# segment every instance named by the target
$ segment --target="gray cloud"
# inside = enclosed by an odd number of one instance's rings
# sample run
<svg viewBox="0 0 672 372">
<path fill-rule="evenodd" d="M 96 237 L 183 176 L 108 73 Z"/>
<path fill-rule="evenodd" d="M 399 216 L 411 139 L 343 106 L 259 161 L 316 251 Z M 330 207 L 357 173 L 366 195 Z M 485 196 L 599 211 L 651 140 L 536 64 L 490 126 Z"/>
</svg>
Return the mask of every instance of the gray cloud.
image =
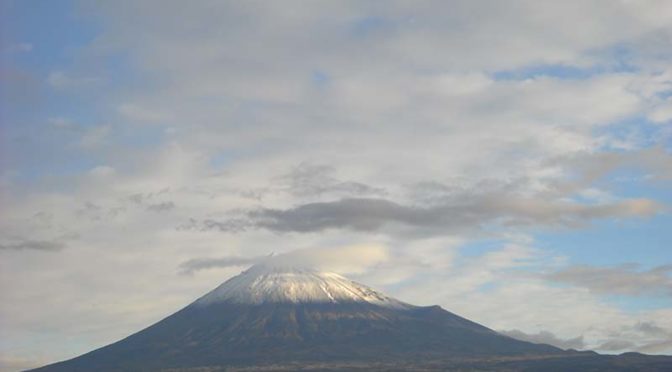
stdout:
<svg viewBox="0 0 672 372">
<path fill-rule="evenodd" d="M 232 233 L 237 233 L 246 231 L 252 227 L 250 221 L 243 219 L 230 219 L 222 221 L 218 221 L 212 219 L 198 220 L 191 217 L 188 222 L 177 227 L 177 230 L 186 231 L 210 231 L 215 230 Z"/>
<path fill-rule="evenodd" d="M 635 325 L 634 330 L 653 340 L 638 347 L 637 350 L 644 353 L 650 353 L 654 354 L 665 353 L 669 354 L 670 350 L 672 350 L 672 330 L 668 330 L 658 326 L 653 322 L 640 322 Z"/>
<path fill-rule="evenodd" d="M 119 199 L 119 203 L 115 205 L 101 205 L 90 201 L 86 201 L 83 206 L 76 210 L 77 216 L 86 218 L 92 221 L 100 221 L 114 218 L 127 211 L 131 208 L 142 208 L 147 211 L 154 212 L 166 212 L 176 208 L 176 203 L 170 200 L 164 201 L 156 199 L 169 192 L 168 188 L 158 192 L 142 193 L 133 194 Z"/>
<path fill-rule="evenodd" d="M 179 265 L 178 269 L 181 274 L 187 275 L 191 275 L 196 272 L 202 270 L 214 268 L 222 268 L 238 266 L 248 266 L 259 262 L 266 257 L 260 256 L 258 257 L 231 257 L 209 258 L 202 258 L 192 259 L 184 262 Z"/>
<path fill-rule="evenodd" d="M 128 209 L 123 206 L 119 206 L 108 208 L 94 203 L 89 201 L 84 202 L 84 206 L 76 210 L 76 215 L 80 217 L 86 218 L 92 221 L 99 221 L 107 219 L 113 218 L 126 211 Z"/>
<path fill-rule="evenodd" d="M 634 350 L 645 353 L 668 353 L 672 346 L 672 331 L 663 328 L 654 323 L 655 322 L 638 322 L 633 326 L 623 327 L 620 332 L 616 332 L 606 341 L 595 348 L 598 350 L 613 352 L 628 350 Z M 636 343 L 632 341 L 634 338 L 641 341 Z"/>
<path fill-rule="evenodd" d="M 146 206 L 146 210 L 156 212 L 163 212 L 168 211 L 174 208 L 175 208 L 175 206 L 174 202 L 170 201 L 168 202 L 163 202 L 155 204 L 151 204 Z"/>
<path fill-rule="evenodd" d="M 62 250 L 66 246 L 64 242 L 60 241 L 31 240 L 17 240 L 12 242 L 0 243 L 0 250 L 26 250 L 49 251 L 57 251 Z"/>
<path fill-rule="evenodd" d="M 634 327 L 635 330 L 639 332 L 648 336 L 668 336 L 672 337 L 672 334 L 668 331 L 658 326 L 652 322 L 638 322 Z"/>
<path fill-rule="evenodd" d="M 662 147 L 653 147 L 647 149 L 628 152 L 607 152 L 596 154 L 589 156 L 581 156 L 570 161 L 573 168 L 581 172 L 588 182 L 596 180 L 617 169 L 637 169 L 651 172 L 654 178 L 666 180 L 672 179 L 672 155 Z"/>
<path fill-rule="evenodd" d="M 672 296 L 672 265 L 665 265 L 646 270 L 640 270 L 637 264 L 627 264 L 614 267 L 600 267 L 581 265 L 572 266 L 546 275 L 546 279 L 553 281 L 587 288 L 594 293 L 603 294 L 628 295 L 658 295 Z M 646 330 L 647 325 L 641 325 L 643 331 Z"/>
<path fill-rule="evenodd" d="M 548 166 L 560 166 L 574 176 L 570 179 L 560 180 L 555 181 L 547 194 L 565 195 L 574 193 L 592 185 L 617 170 L 635 170 L 648 173 L 647 178 L 658 181 L 668 181 L 672 179 L 672 155 L 662 147 L 658 146 L 646 149 L 623 152 L 601 152 L 589 154 L 581 153 L 572 156 L 553 159 L 548 162 Z"/>
<path fill-rule="evenodd" d="M 342 181 L 333 176 L 335 169 L 331 166 L 306 163 L 304 162 L 295 167 L 289 172 L 277 178 L 278 181 L 285 186 L 286 190 L 293 195 L 302 197 L 311 196 L 317 196 L 328 193 L 344 194 L 357 196 L 370 195 L 383 195 L 386 193 L 384 189 L 370 186 L 359 182 L 349 181 Z"/>
<path fill-rule="evenodd" d="M 498 331 L 500 333 L 513 338 L 524 341 L 547 344 L 563 349 L 582 349 L 586 346 L 582 335 L 575 338 L 565 339 L 560 338 L 548 331 L 541 331 L 535 334 L 530 334 L 514 329 L 515 330 L 503 331 Z"/>
<path fill-rule="evenodd" d="M 130 195 L 126 199 L 132 204 L 143 207 L 144 206 L 145 210 L 155 212 L 164 212 L 172 209 L 175 207 L 175 203 L 172 201 L 162 201 L 156 202 L 155 199 L 169 192 L 169 189 L 164 189 L 158 192 L 142 193 L 138 193 Z"/>
<path fill-rule="evenodd" d="M 339 228 L 360 231 L 376 231 L 388 223 L 399 223 L 404 225 L 433 227 L 441 213 L 437 210 L 407 207 L 385 199 L 342 199 L 338 201 L 305 204 L 289 209 L 261 209 L 247 213 L 255 227 L 276 231 L 285 232 L 291 231 L 300 232 L 306 232 L 319 231 L 331 228 Z"/>
<path fill-rule="evenodd" d="M 454 197 L 442 204 L 431 206 L 404 205 L 385 199 L 363 198 L 347 198 L 329 202 L 308 203 L 287 209 L 262 208 L 245 212 L 243 217 L 223 221 L 207 220 L 200 222 L 192 219 L 183 229 L 202 230 L 218 230 L 228 232 L 238 232 L 250 229 L 263 229 L 279 232 L 314 232 L 329 229 L 341 229 L 372 232 L 392 228 L 399 228 L 405 232 L 428 235 L 438 235 L 477 230 L 491 225 L 516 226 L 579 227 L 595 219 L 603 218 L 645 216 L 653 214 L 660 208 L 654 201 L 635 199 L 612 203 L 591 205 L 569 202 L 517 197 L 503 194 L 468 194 Z"/>
<path fill-rule="evenodd" d="M 635 348 L 636 344 L 630 341 L 621 339 L 613 339 L 605 342 L 599 345 L 596 349 L 599 350 L 612 352 L 624 350 L 630 350 Z"/>
<path fill-rule="evenodd" d="M 637 350 L 644 353 L 657 354 L 666 353 L 664 354 L 669 354 L 669 352 L 672 348 L 672 335 L 666 340 L 649 343 L 638 348 Z"/>
</svg>

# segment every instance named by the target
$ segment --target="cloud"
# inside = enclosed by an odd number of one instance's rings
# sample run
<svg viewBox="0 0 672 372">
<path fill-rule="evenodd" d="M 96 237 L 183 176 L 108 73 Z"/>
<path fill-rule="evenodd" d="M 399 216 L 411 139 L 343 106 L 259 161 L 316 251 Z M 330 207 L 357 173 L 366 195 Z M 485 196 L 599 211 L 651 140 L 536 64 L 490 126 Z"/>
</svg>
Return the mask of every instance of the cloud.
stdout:
<svg viewBox="0 0 672 372">
<path fill-rule="evenodd" d="M 276 266 L 291 267 L 305 267 L 313 269 L 320 269 L 345 273 L 356 273 L 361 272 L 371 266 L 388 260 L 388 253 L 386 248 L 378 244 L 360 244 L 348 246 L 329 248 L 317 248 L 301 249 L 277 255 L 250 257 L 236 257 L 202 258 L 189 260 L 180 264 L 179 271 L 183 274 L 189 275 L 201 270 L 215 268 L 224 268 L 234 266 L 247 266 L 259 263 Z"/>
<path fill-rule="evenodd" d="M 544 228 L 589 227 L 591 221 L 652 215 L 667 196 L 641 184 L 671 178 L 669 147 L 670 35 L 672 8 L 664 1 L 644 1 L 358 2 L 199 2 L 122 0 L 80 3 L 63 13 L 76 13 L 96 27 L 93 35 L 73 22 L 63 22 L 62 35 L 81 35 L 75 49 L 66 39 L 45 50 L 35 43 L 34 52 L 67 51 L 68 58 L 47 58 L 41 69 L 24 63 L 31 54 L 7 62 L 22 64 L 3 69 L 4 101 L 23 110 L 9 110 L 0 160 L 3 215 L 17 217 L 17 224 L 1 217 L 2 235 L 48 242 L 62 230 L 78 230 L 83 239 L 54 255 L 2 250 L 0 326 L 13 340 L 0 353 L 35 356 L 35 345 L 51 359 L 64 359 L 125 336 L 187 303 L 237 271 L 230 259 L 254 259 L 305 247 L 342 247 L 373 239 L 386 248 L 387 259 L 374 251 L 367 257 L 357 250 L 341 257 L 319 254 L 354 272 L 361 282 L 379 285 L 415 304 L 438 304 L 496 329 L 517 329 L 532 335 L 542 328 L 565 340 L 580 334 L 590 348 L 605 342 L 618 327 L 651 320 L 662 329 L 672 329 L 671 313 L 648 311 L 636 297 L 615 304 L 582 287 L 548 281 L 541 273 L 561 271 L 563 260 L 587 262 L 597 258 L 551 243 L 569 257 L 553 257 L 553 263 L 543 266 L 545 240 L 538 248 L 521 241 L 504 249 L 489 239 L 499 239 Z M 91 147 L 79 145 L 90 125 L 79 125 L 82 116 L 113 126 L 109 134 L 91 132 Z M 623 167 L 636 169 L 635 183 L 625 189 L 605 175 Z M 39 231 L 24 222 L 40 210 L 53 214 L 52 230 Z M 94 87 L 86 78 L 114 73 L 104 88 L 83 96 L 63 96 Z M 628 335 L 636 347 L 665 340 L 630 329 Z M 174 268 L 191 258 L 198 259 L 193 276 L 175 275 Z M 631 231 L 607 222 L 610 239 L 618 240 Z M 659 232 L 668 215 L 658 213 L 651 228 Z M 635 261 L 643 254 L 634 243 L 630 253 Z M 598 258 L 617 266 L 618 255 Z M 122 61 L 122 68 L 109 71 L 110 61 Z M 57 120 L 43 128 L 54 115 L 74 120 Z M 146 197 L 168 187 L 170 194 Z M 356 267 L 362 254 L 369 264 Z M 52 95 L 43 83 L 63 94 Z M 313 232 L 276 235 L 282 231 Z M 141 194 L 138 204 L 128 196 Z M 44 69 L 54 73 L 44 81 Z M 61 342 L 74 334 L 73 343 Z M 608 247 L 610 240 L 595 243 Z"/>
<path fill-rule="evenodd" d="M 602 351 L 613 352 L 625 350 L 631 350 L 635 348 L 636 344 L 632 342 L 627 340 L 623 340 L 613 339 L 614 340 L 609 340 L 597 346 L 597 349 Z"/>
<path fill-rule="evenodd" d="M 372 232 L 398 227 L 409 232 L 424 235 L 442 235 L 483 229 L 489 224 L 512 227 L 522 226 L 577 227 L 595 219 L 651 216 L 661 208 L 656 202 L 644 199 L 634 199 L 605 204 L 589 205 L 570 202 L 516 197 L 511 195 L 481 194 L 455 196 L 451 201 L 429 207 L 400 204 L 386 199 L 358 198 L 346 198 L 335 201 L 309 203 L 286 209 L 261 208 L 247 211 L 244 217 L 222 221 L 208 220 L 200 222 L 194 220 L 180 228 L 205 231 L 214 229 L 226 232 L 238 232 L 250 229 L 265 229 L 277 232 L 315 232 L 331 229 Z"/>
<path fill-rule="evenodd" d="M 87 128 L 81 137 L 80 142 L 80 146 L 86 149 L 94 148 L 103 144 L 110 134 L 111 130 L 111 125 L 99 125 L 89 128 Z"/>
<path fill-rule="evenodd" d="M 174 208 L 175 208 L 175 203 L 171 201 L 167 201 L 169 202 L 162 202 L 160 203 L 147 205 L 146 210 L 154 212 L 163 212 L 168 211 Z"/>
<path fill-rule="evenodd" d="M 44 365 L 51 361 L 40 358 L 32 358 L 14 357 L 10 355 L 4 355 L 0 357 L 0 371 L 5 372 L 10 372 L 21 371 L 39 367 Z"/>
<path fill-rule="evenodd" d="M 654 354 L 669 354 L 672 350 L 672 330 L 661 327 L 652 321 L 643 321 L 630 326 L 621 327 L 621 329 L 611 333 L 609 339 L 596 347 L 597 350 L 609 352 L 617 352 L 627 350 L 635 350 L 639 352 Z M 633 342 L 633 340 L 638 340 L 638 342 Z"/>
<path fill-rule="evenodd" d="M 318 196 L 329 193 L 352 195 L 356 196 L 369 195 L 385 195 L 385 189 L 370 186 L 359 182 L 347 181 L 342 181 L 334 177 L 335 168 L 331 166 L 311 164 L 304 162 L 293 168 L 289 173 L 278 177 L 277 181 L 284 185 L 287 191 L 295 196 L 305 197 Z"/>
<path fill-rule="evenodd" d="M 50 117 L 47 121 L 52 127 L 67 133 L 77 136 L 78 146 L 85 150 L 94 150 L 100 146 L 109 142 L 109 138 L 112 131 L 112 126 L 107 124 L 101 125 L 83 125 L 75 122 L 67 118 L 57 117 Z"/>
<path fill-rule="evenodd" d="M 180 264 L 177 270 L 182 274 L 187 275 L 191 275 L 198 271 L 215 268 L 222 268 L 244 266 L 249 266 L 260 262 L 266 257 L 221 257 L 219 258 L 203 258 L 191 259 Z"/>
<path fill-rule="evenodd" d="M 148 24 L 146 19 L 153 14 L 157 3 L 149 2 L 140 4 L 125 2 L 121 5 L 100 5 L 97 11 L 113 22 L 116 28 L 127 27 L 112 35 L 116 41 L 122 40 L 147 62 L 155 62 L 157 68 L 167 72 L 179 67 L 190 69 L 226 57 L 230 64 L 251 69 L 258 66 L 246 66 L 245 61 L 265 62 L 258 56 L 276 55 L 277 59 L 268 61 L 284 67 L 291 61 L 326 61 L 337 60 L 344 64 L 358 64 L 368 59 L 352 58 L 343 61 L 338 56 L 352 56 L 356 53 L 386 56 L 386 63 L 405 63 L 414 66 L 460 69 L 511 69 L 531 64 L 584 65 L 614 56 L 603 50 L 620 41 L 640 50 L 650 40 L 665 34 L 671 11 L 656 1 L 608 3 L 572 1 L 571 5 L 504 2 L 495 4 L 467 2 L 447 3 L 430 1 L 420 5 L 391 0 L 385 7 L 367 3 L 347 2 L 321 7 L 302 1 L 293 1 L 281 6 L 255 6 L 224 3 L 213 6 L 196 6 L 186 11 L 178 2 L 166 4 L 160 18 Z M 211 33 L 185 26 L 176 29 L 173 22 L 181 17 L 190 23 L 198 21 L 208 29 L 236 31 L 231 35 Z M 224 48 L 216 48 L 215 40 L 227 41 L 244 39 L 249 46 L 244 50 L 229 51 Z M 569 30 L 556 20 L 555 16 L 574 20 L 575 29 Z M 163 48 L 168 41 L 191 53 L 187 55 Z M 335 47 L 324 50 L 318 43 L 325 40 L 332 41 Z M 152 32 L 144 38 L 137 38 L 139 29 Z M 196 53 L 207 59 L 194 61 L 187 57 Z M 275 41 L 278 47 L 270 48 L 262 41 Z M 170 30 L 182 37 L 171 41 Z M 175 57 L 173 61 L 164 61 L 165 54 Z M 596 19 L 587 15 L 599 13 L 601 17 Z M 300 58 L 291 58 L 291 53 L 300 53 Z M 148 43 L 146 38 L 157 41 L 159 45 Z M 493 40 L 487 46 L 482 40 Z"/>
<path fill-rule="evenodd" d="M 563 159 L 559 159 L 556 161 L 565 163 L 568 170 L 575 173 L 579 178 L 570 183 L 564 184 L 572 188 L 581 188 L 591 184 L 603 178 L 610 173 L 619 170 L 637 170 L 649 172 L 652 178 L 666 180 L 672 179 L 672 154 L 667 150 L 660 146 L 656 146 L 649 148 L 626 152 L 615 152 L 607 151 L 594 154 L 579 154 Z"/>
<path fill-rule="evenodd" d="M 455 251 L 447 256 L 434 251 L 423 258 L 429 265 L 416 266 L 411 285 L 401 285 L 401 290 L 397 289 L 404 299 L 411 303 L 426 304 L 449 304 L 448 310 L 455 309 L 456 303 L 467 303 L 471 301 L 466 298 L 481 291 L 481 289 L 500 285 L 510 275 L 524 274 L 524 270 L 539 265 L 543 260 L 543 256 L 540 251 L 531 246 L 531 242 L 526 236 L 510 236 L 502 245 L 481 254 L 475 255 L 468 254 L 468 249 L 460 251 Z M 419 243 L 412 246 L 416 251 L 428 243 Z M 443 242 L 441 251 L 451 251 Z M 414 258 L 412 251 L 405 254 Z M 477 316 L 484 319 L 483 314 Z"/>
<path fill-rule="evenodd" d="M 645 270 L 640 269 L 639 265 L 633 263 L 614 267 L 601 267 L 582 265 L 576 265 L 545 275 L 548 280 L 586 288 L 597 294 L 638 296 L 643 295 L 657 295 L 672 296 L 672 265 L 664 265 Z"/>
<path fill-rule="evenodd" d="M 214 230 L 219 231 L 233 233 L 237 233 L 246 231 L 251 227 L 248 221 L 241 219 L 231 219 L 222 221 L 218 221 L 210 219 L 206 219 L 201 221 L 193 218 L 190 218 L 188 222 L 177 226 L 176 230 L 181 231 L 210 231 Z"/>
<path fill-rule="evenodd" d="M 127 210 L 127 208 L 123 206 L 110 207 L 110 208 L 99 205 L 94 203 L 90 201 L 86 201 L 83 206 L 75 211 L 75 216 L 85 218 L 91 221 L 99 221 L 106 220 L 117 217 L 118 215 Z"/>
<path fill-rule="evenodd" d="M 89 175 L 93 176 L 95 178 L 101 179 L 105 179 L 113 176 L 117 173 L 116 172 L 115 168 L 112 167 L 107 165 L 99 165 L 94 167 L 89 171 Z"/>
<path fill-rule="evenodd" d="M 138 122 L 144 122 L 151 123 L 160 122 L 166 119 L 165 114 L 159 111 L 151 109 L 146 108 L 135 104 L 127 103 L 119 106 L 117 111 L 124 117 L 130 120 Z"/>
<path fill-rule="evenodd" d="M 272 265 L 290 266 L 291 267 L 299 266 L 316 268 L 343 273 L 357 273 L 365 270 L 372 266 L 385 261 L 389 259 L 388 249 L 382 245 L 373 243 L 371 244 L 358 244 L 340 247 L 326 248 L 315 248 L 301 249 L 268 258 L 267 262 Z"/>
<path fill-rule="evenodd" d="M 653 342 L 637 348 L 637 350 L 644 353 L 653 354 L 660 354 L 669 355 L 672 349 L 672 336 L 666 340 L 657 342 Z"/>
<path fill-rule="evenodd" d="M 562 339 L 548 331 L 540 331 L 535 334 L 530 334 L 514 329 L 515 330 L 499 331 L 500 333 L 519 340 L 550 345 L 563 349 L 574 349 L 578 350 L 586 348 L 585 347 L 583 336 L 567 339 Z"/>
<path fill-rule="evenodd" d="M 0 250 L 26 250 L 49 251 L 59 251 L 65 248 L 65 243 L 61 241 L 54 241 L 32 240 L 16 240 L 16 241 L 0 243 Z"/>
<path fill-rule="evenodd" d="M 650 112 L 649 117 L 650 120 L 656 123 L 664 123 L 669 122 L 672 118 L 672 97 L 668 97 L 668 98 L 659 104 L 655 106 L 655 108 Z"/>
<path fill-rule="evenodd" d="M 101 82 L 102 79 L 95 77 L 74 77 L 67 74 L 61 71 L 55 71 L 51 72 L 47 78 L 47 83 L 53 87 L 59 89 L 78 87 L 85 86 Z"/>
<path fill-rule="evenodd" d="M 141 209 L 149 212 L 162 213 L 168 212 L 176 208 L 176 203 L 171 200 L 165 200 L 169 190 L 165 188 L 157 192 L 136 193 L 119 198 L 115 200 L 109 200 L 104 204 L 100 204 L 89 201 L 84 202 L 82 206 L 75 211 L 76 216 L 86 218 L 92 221 L 110 220 L 134 209 Z M 97 167 L 89 173 L 97 180 L 102 180 L 115 174 L 114 169 L 105 167 Z"/>
<path fill-rule="evenodd" d="M 175 208 L 175 203 L 172 201 L 156 201 L 156 199 L 160 199 L 170 192 L 165 188 L 160 191 L 156 192 L 144 193 L 139 193 L 133 194 L 127 197 L 127 200 L 132 204 L 138 206 L 144 207 L 146 211 L 159 212 L 166 212 Z"/>
<path fill-rule="evenodd" d="M 648 336 L 672 336 L 672 332 L 660 327 L 653 322 L 643 321 L 645 322 L 639 322 L 632 328 L 639 332 Z"/>
</svg>

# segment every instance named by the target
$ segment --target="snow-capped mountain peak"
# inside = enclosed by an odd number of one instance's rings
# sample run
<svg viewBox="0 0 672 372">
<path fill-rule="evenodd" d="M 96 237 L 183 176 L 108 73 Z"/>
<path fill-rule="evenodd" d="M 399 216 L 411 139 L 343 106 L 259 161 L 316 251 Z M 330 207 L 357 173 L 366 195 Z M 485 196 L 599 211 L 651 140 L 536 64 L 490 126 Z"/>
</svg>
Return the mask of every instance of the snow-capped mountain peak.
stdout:
<svg viewBox="0 0 672 372">
<path fill-rule="evenodd" d="M 336 303 L 363 302 L 387 307 L 402 308 L 411 306 L 376 291 L 364 285 L 352 281 L 338 274 L 303 268 L 257 264 L 227 281 L 196 301 L 197 306 L 223 302 L 246 304 L 281 303 Z"/>
</svg>

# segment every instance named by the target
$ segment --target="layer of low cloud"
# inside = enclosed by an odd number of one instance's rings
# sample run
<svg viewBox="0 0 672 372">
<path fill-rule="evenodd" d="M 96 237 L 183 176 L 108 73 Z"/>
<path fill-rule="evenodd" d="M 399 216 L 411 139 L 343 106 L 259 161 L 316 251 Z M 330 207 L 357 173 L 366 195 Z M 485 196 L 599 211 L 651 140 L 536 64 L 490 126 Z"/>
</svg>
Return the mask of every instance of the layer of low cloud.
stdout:
<svg viewBox="0 0 672 372">
<path fill-rule="evenodd" d="M 672 349 L 672 330 L 661 327 L 652 321 L 639 322 L 633 325 L 621 327 L 621 329 L 613 332 L 607 340 L 595 347 L 598 350 L 610 353 L 616 353 L 631 350 L 649 354 L 669 354 Z M 633 340 L 639 340 L 639 342 L 633 342 Z"/>
<path fill-rule="evenodd" d="M 668 338 L 668 339 L 656 342 L 649 343 L 643 346 L 637 348 L 637 350 L 643 353 L 652 354 L 656 354 L 669 355 L 672 348 L 672 336 Z"/>
<path fill-rule="evenodd" d="M 181 263 L 178 268 L 179 272 L 186 275 L 191 275 L 198 271 L 216 268 L 238 267 L 243 266 L 250 266 L 261 262 L 265 257 L 219 257 L 217 258 L 199 258 L 191 259 Z"/>
<path fill-rule="evenodd" d="M 563 349 L 573 349 L 577 350 L 584 349 L 586 345 L 582 336 L 578 336 L 574 338 L 564 339 L 559 338 L 551 332 L 547 331 L 540 331 L 537 333 L 533 333 L 529 334 L 516 329 L 500 331 L 498 332 L 518 340 L 551 345 Z"/>
<path fill-rule="evenodd" d="M 189 260 L 181 263 L 178 269 L 181 273 L 191 275 L 198 271 L 208 269 L 247 266 L 258 264 L 263 264 L 275 266 L 304 267 L 314 269 L 320 269 L 345 273 L 356 273 L 364 271 L 374 265 L 388 260 L 389 256 L 386 248 L 378 244 L 358 245 L 329 248 L 315 248 L 301 249 L 277 255 L 273 255 L 253 257 L 233 257 L 201 258 Z"/>
<path fill-rule="evenodd" d="M 635 349 L 637 345 L 633 342 L 627 340 L 617 339 L 611 339 L 599 345 L 597 345 L 597 349 L 602 351 L 609 352 L 616 352 L 624 350 L 630 350 Z"/>
</svg>

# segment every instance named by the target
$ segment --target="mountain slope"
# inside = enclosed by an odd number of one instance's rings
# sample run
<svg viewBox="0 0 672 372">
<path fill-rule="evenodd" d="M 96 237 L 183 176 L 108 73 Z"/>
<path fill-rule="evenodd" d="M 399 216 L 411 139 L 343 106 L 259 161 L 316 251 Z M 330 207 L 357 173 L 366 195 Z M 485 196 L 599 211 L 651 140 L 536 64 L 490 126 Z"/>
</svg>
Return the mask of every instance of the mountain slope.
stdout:
<svg viewBox="0 0 672 372">
<path fill-rule="evenodd" d="M 368 362 L 398 360 L 420 360 L 454 358 L 477 358 L 497 356 L 522 356 L 563 355 L 563 351 L 554 347 L 515 340 L 435 306 L 421 307 L 406 304 L 335 274 L 318 272 L 310 270 L 257 265 L 231 279 L 185 308 L 155 324 L 120 341 L 70 360 L 40 368 L 35 371 L 147 371 L 205 366 L 226 366 L 297 362 L 338 362 L 351 361 Z"/>
</svg>

